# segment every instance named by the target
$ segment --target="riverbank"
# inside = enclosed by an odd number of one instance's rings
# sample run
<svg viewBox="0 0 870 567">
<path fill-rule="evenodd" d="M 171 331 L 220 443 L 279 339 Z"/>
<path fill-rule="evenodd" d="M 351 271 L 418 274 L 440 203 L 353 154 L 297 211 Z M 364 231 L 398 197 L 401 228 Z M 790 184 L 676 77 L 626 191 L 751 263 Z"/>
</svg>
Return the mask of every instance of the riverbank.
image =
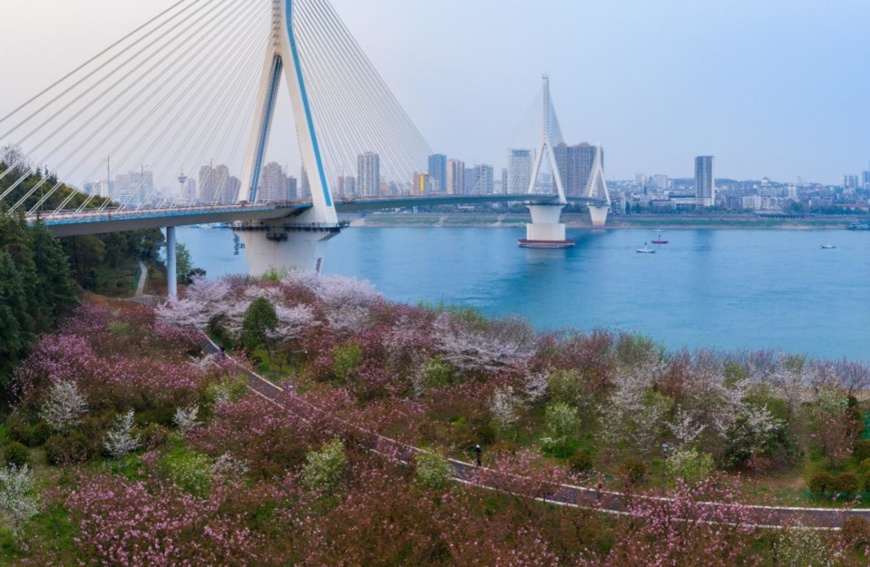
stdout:
<svg viewBox="0 0 870 567">
<path fill-rule="evenodd" d="M 853 216 L 816 216 L 800 218 L 774 218 L 747 215 L 611 215 L 605 229 L 685 230 L 708 229 L 813 230 L 844 230 L 862 220 L 866 223 L 866 218 Z M 440 213 L 398 213 L 390 212 L 365 215 L 343 215 L 341 220 L 348 220 L 354 228 L 375 227 L 463 227 L 524 228 L 529 219 L 528 214 L 516 213 L 460 212 Z M 570 228 L 593 228 L 587 213 L 568 213 L 563 215 L 563 221 Z"/>
</svg>

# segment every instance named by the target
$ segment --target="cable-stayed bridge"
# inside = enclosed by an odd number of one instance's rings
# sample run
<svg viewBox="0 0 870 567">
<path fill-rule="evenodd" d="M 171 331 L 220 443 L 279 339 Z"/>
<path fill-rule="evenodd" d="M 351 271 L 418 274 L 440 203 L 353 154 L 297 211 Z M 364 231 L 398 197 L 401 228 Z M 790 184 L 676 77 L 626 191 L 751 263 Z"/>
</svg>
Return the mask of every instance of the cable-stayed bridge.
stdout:
<svg viewBox="0 0 870 567">
<path fill-rule="evenodd" d="M 433 152 L 327 0 L 180 0 L 11 111 L 0 114 L 0 146 L 13 146 L 0 173 L 0 204 L 10 213 L 38 219 L 60 236 L 159 227 L 167 229 L 169 266 L 174 269 L 175 226 L 208 222 L 233 222 L 245 242 L 251 273 L 263 273 L 271 267 L 296 266 L 318 270 L 325 253 L 325 243 L 342 229 L 337 212 L 448 204 L 520 201 L 529 203 L 534 224 L 558 224 L 560 210 L 567 202 L 551 147 L 562 138 L 545 79 L 543 142 L 538 163 L 549 147 L 556 188 L 537 195 L 534 175 L 527 194 L 505 195 L 420 194 L 410 181 L 427 170 L 427 159 Z M 292 141 L 290 123 L 275 123 L 287 101 L 295 124 L 295 138 L 303 169 L 301 183 L 306 199 L 287 201 L 263 194 L 263 173 L 273 136 Z M 602 173 L 597 192 L 570 198 L 587 203 L 597 221 L 610 203 Z M 356 194 L 351 200 L 333 194 L 333 181 L 347 178 L 344 172 L 358 172 Z M 88 195 L 66 191 L 61 180 L 92 179 Z M 551 228 L 530 229 L 530 236 L 551 237 Z M 535 212 L 549 202 L 555 205 L 545 217 Z M 240 179 L 229 174 L 240 170 Z"/>
</svg>

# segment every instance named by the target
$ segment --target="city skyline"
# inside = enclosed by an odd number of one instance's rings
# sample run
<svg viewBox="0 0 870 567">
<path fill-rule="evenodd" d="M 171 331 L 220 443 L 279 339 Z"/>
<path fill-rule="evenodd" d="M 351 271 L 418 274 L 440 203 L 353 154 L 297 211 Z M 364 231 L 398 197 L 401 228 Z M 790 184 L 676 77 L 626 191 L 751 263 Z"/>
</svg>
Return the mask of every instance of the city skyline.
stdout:
<svg viewBox="0 0 870 567">
<path fill-rule="evenodd" d="M 503 168 L 506 148 L 517 147 L 510 134 L 534 100 L 538 76 L 547 70 L 553 79 L 553 93 L 567 139 L 590 141 L 608 148 L 608 179 L 629 179 L 639 172 L 691 178 L 691 156 L 706 154 L 717 155 L 717 170 L 730 178 L 745 179 L 773 178 L 793 182 L 798 179 L 840 185 L 845 174 L 861 174 L 870 151 L 866 133 L 870 128 L 870 115 L 865 111 L 870 87 L 857 71 L 870 44 L 859 23 L 870 17 L 870 6 L 854 0 L 827 6 L 818 2 L 712 2 L 701 5 L 681 0 L 660 6 L 624 1 L 601 6 L 579 6 L 567 0 L 549 0 L 545 10 L 516 3 L 487 0 L 471 4 L 448 0 L 435 6 L 384 0 L 375 7 L 345 0 L 332 1 L 434 150 L 473 163 L 490 163 Z M 8 17 L 22 25 L 9 27 L 5 40 L 29 55 L 3 61 L 7 87 L 0 95 L 0 112 L 9 110 L 110 43 L 171 3 L 165 0 L 143 3 L 82 0 L 74 5 L 53 0 L 34 0 L 5 8 Z M 285 149 L 295 143 L 293 130 L 279 127 L 269 159 L 299 168 Z M 583 34 L 569 33 L 581 21 L 596 21 L 601 25 L 583 25 Z M 289 118 L 289 108 L 278 108 L 281 121 Z M 451 43 L 442 40 L 445 29 L 453 29 Z M 487 42 L 470 32 L 484 30 Z M 546 14 L 561 13 L 555 20 Z"/>
</svg>

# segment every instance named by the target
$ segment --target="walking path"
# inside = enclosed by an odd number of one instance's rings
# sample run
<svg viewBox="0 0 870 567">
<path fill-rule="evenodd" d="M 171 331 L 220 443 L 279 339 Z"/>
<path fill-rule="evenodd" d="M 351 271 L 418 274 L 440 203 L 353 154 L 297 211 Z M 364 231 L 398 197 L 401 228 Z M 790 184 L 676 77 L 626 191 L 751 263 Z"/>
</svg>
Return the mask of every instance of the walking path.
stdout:
<svg viewBox="0 0 870 567">
<path fill-rule="evenodd" d="M 495 489 L 517 494 L 524 494 L 544 502 L 619 515 L 631 515 L 631 500 L 646 499 L 650 501 L 661 501 L 666 499 L 647 496 L 628 495 L 623 493 L 538 481 L 449 458 L 456 481 L 486 489 Z M 283 389 L 231 359 L 246 376 L 249 389 L 275 405 L 305 418 L 328 418 L 336 427 L 353 434 L 356 441 L 363 443 L 372 450 L 408 463 L 415 454 L 426 451 L 380 435 L 329 415 L 301 398 L 290 389 Z M 749 525 L 757 527 L 776 528 L 799 519 L 804 526 L 827 530 L 839 530 L 848 516 L 858 516 L 870 521 L 870 509 L 853 510 L 847 509 L 738 505 L 740 509 L 748 511 Z M 728 511 L 737 512 L 738 506 L 725 503 L 707 502 L 700 504 L 697 521 L 715 522 L 728 517 Z M 220 349 L 204 335 L 203 348 L 207 354 L 221 354 Z"/>
<path fill-rule="evenodd" d="M 148 274 L 148 270 L 146 265 L 139 259 L 138 263 L 140 270 L 140 275 L 136 291 L 135 297 L 140 297 L 144 295 L 144 290 L 147 280 Z"/>
</svg>

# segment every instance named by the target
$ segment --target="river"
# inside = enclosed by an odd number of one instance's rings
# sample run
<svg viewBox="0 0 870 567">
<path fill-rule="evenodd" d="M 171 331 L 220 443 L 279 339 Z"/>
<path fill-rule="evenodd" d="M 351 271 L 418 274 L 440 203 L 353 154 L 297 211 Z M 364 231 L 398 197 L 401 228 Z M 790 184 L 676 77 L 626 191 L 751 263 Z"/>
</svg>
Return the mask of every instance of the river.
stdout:
<svg viewBox="0 0 870 567">
<path fill-rule="evenodd" d="M 367 279 L 388 299 L 406 302 L 444 302 L 476 307 L 493 316 L 517 314 L 530 320 L 539 329 L 607 327 L 643 333 L 670 348 L 773 349 L 828 358 L 846 357 L 870 363 L 870 232 L 791 230 L 674 230 L 663 233 L 669 244 L 658 246 L 656 254 L 639 254 L 635 250 L 656 236 L 647 230 L 568 231 L 578 244 L 567 250 L 526 250 L 516 245 L 524 230 L 503 228 L 388 228 L 350 228 L 330 242 L 324 272 Z M 179 228 L 179 240 L 189 248 L 195 265 L 207 270 L 209 277 L 248 272 L 243 249 L 235 256 L 233 233 L 227 229 Z M 836 245 L 835 249 L 821 249 L 826 242 Z"/>
</svg>

